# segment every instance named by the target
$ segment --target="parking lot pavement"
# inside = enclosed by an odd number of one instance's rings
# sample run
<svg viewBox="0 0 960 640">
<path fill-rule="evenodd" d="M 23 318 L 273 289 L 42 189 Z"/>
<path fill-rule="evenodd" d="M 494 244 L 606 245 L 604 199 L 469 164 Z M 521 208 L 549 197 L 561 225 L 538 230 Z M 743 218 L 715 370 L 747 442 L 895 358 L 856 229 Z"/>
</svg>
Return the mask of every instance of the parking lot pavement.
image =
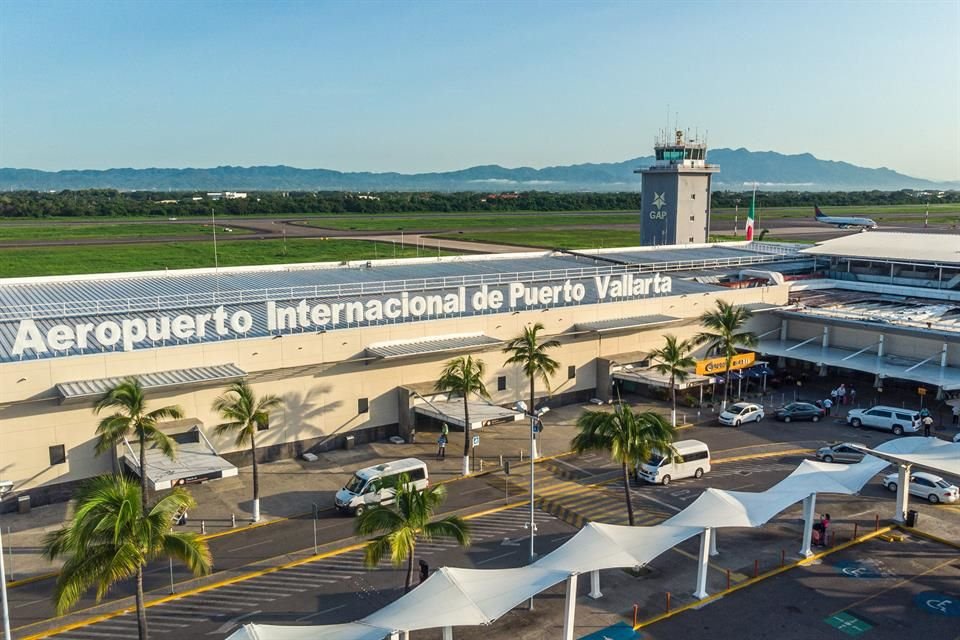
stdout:
<svg viewBox="0 0 960 640">
<path fill-rule="evenodd" d="M 406 568 L 395 569 L 386 560 L 376 569 L 365 568 L 363 550 L 356 549 L 183 597 L 149 607 L 147 613 L 151 636 L 183 640 L 227 637 L 241 622 L 256 622 L 264 624 L 326 624 L 356 620 L 400 597 Z M 524 565 L 527 561 L 529 508 L 516 507 L 470 519 L 472 546 L 462 550 L 455 541 L 441 539 L 417 544 L 417 560 L 425 560 L 432 570 L 445 565 L 499 568 Z M 48 636 L 63 640 L 124 640 L 136 636 L 136 614 L 129 613 Z M 541 537 L 538 548 L 543 552 L 562 544 L 574 531 L 549 514 L 537 511 L 536 522 Z"/>
<path fill-rule="evenodd" d="M 731 638 L 736 637 L 794 639 L 855 637 L 861 635 L 872 640 L 901 640 L 906 637 L 928 640 L 952 640 L 960 636 L 960 556 L 957 549 L 908 534 L 902 542 L 890 542 L 874 539 L 827 556 L 817 563 L 801 566 L 729 595 L 695 611 L 689 611 L 643 628 L 644 637 L 652 639 L 697 638 Z"/>
</svg>

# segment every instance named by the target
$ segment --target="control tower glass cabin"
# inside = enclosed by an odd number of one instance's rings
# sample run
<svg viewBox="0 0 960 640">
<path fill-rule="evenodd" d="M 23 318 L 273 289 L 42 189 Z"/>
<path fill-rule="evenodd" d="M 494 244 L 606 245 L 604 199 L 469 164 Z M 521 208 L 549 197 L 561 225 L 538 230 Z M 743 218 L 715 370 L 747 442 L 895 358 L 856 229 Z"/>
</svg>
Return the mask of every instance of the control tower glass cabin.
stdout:
<svg viewBox="0 0 960 640">
<path fill-rule="evenodd" d="M 672 141 L 666 135 L 655 143 L 655 162 L 654 166 L 634 171 L 642 175 L 641 194 L 641 245 L 650 246 L 701 243 L 705 243 L 709 240 L 711 175 L 719 171 L 719 166 L 706 164 L 707 145 L 695 140 L 685 141 L 683 131 L 677 130 Z"/>
</svg>

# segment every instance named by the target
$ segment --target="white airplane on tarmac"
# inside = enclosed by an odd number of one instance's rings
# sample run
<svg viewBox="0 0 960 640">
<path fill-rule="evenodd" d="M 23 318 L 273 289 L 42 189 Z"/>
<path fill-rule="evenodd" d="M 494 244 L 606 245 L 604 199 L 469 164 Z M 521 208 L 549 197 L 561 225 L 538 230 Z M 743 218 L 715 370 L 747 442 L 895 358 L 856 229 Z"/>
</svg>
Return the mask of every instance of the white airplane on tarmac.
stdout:
<svg viewBox="0 0 960 640">
<path fill-rule="evenodd" d="M 864 231 L 877 228 L 877 224 L 874 220 L 863 217 L 844 217 L 826 216 L 815 204 L 815 220 L 821 223 L 834 225 L 840 229 L 851 229 L 855 228 Z"/>
</svg>

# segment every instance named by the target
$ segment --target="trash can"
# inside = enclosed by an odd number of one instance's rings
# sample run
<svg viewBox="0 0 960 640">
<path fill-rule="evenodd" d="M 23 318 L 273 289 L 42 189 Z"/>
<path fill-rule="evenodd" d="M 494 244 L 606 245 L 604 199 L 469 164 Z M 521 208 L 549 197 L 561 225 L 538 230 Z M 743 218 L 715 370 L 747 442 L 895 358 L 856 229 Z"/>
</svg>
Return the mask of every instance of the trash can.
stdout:
<svg viewBox="0 0 960 640">
<path fill-rule="evenodd" d="M 355 442 L 355 435 L 346 435 L 344 441 L 344 449 L 350 450 L 350 449 L 354 448 Z"/>
<path fill-rule="evenodd" d="M 18 497 L 17 503 L 18 509 L 18 513 L 22 514 L 29 513 L 31 508 L 31 500 L 29 495 L 22 495 Z"/>
<path fill-rule="evenodd" d="M 906 526 L 913 528 L 917 525 L 919 513 L 915 510 L 908 510 L 906 520 Z"/>
</svg>

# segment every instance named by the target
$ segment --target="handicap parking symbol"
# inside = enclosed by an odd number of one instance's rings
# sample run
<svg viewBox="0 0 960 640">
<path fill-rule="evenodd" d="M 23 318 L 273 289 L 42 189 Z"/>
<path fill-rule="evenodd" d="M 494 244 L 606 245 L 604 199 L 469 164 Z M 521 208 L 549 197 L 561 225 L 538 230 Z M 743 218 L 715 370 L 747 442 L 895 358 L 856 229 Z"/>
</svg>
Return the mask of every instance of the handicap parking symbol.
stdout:
<svg viewBox="0 0 960 640">
<path fill-rule="evenodd" d="M 841 561 L 836 563 L 836 568 L 845 576 L 857 578 L 880 578 L 884 576 L 877 568 L 868 564 L 854 561 Z"/>
<path fill-rule="evenodd" d="M 938 592 L 929 591 L 923 592 L 914 596 L 914 603 L 921 609 L 933 614 L 951 617 L 960 617 L 960 597 L 952 596 Z"/>
</svg>

